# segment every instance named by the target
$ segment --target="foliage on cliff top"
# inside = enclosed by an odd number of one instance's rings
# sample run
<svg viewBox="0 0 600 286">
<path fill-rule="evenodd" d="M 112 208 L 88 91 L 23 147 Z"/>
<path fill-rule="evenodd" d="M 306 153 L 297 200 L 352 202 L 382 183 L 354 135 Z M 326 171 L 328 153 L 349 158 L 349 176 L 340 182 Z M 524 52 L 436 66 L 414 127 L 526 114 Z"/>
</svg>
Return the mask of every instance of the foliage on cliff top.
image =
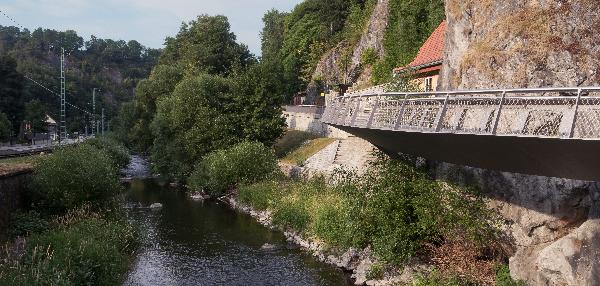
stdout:
<svg viewBox="0 0 600 286">
<path fill-rule="evenodd" d="M 73 30 L 61 31 L 39 28 L 32 30 L 0 25 L 0 76 L 0 88 L 3 92 L 0 102 L 0 112 L 6 113 L 12 123 L 15 133 L 19 132 L 20 122 L 25 118 L 24 107 L 27 102 L 36 99 L 41 102 L 46 112 L 57 120 L 55 116 L 59 114 L 59 106 L 52 95 L 48 97 L 48 93 L 23 77 L 25 75 L 43 84 L 53 90 L 60 90 L 60 85 L 56 78 L 61 46 L 70 54 L 66 63 L 66 75 L 67 79 L 66 91 L 69 96 L 69 102 L 89 110 L 92 88 L 101 88 L 102 92 L 97 94 L 97 108 L 104 107 L 108 117 L 114 114 L 121 103 L 130 100 L 133 96 L 133 89 L 141 78 L 146 77 L 158 58 L 160 50 L 145 47 L 136 41 L 129 41 L 102 39 L 93 36 L 86 42 Z M 80 112 L 68 112 L 67 127 L 69 131 L 84 132 L 85 114 Z"/>
<path fill-rule="evenodd" d="M 326 51 L 335 46 L 342 41 L 353 44 L 357 41 L 363 31 L 364 25 L 376 1 L 372 0 L 354 0 L 350 1 L 336 0 L 330 1 L 308 0 L 299 4 L 289 13 L 281 13 L 274 10 L 267 12 L 264 18 L 265 26 L 262 33 L 263 45 L 263 62 L 275 62 L 284 64 L 279 73 L 275 74 L 273 79 L 282 83 L 273 91 L 289 99 L 294 93 L 304 90 L 312 80 L 312 76 L 318 62 Z"/>
<path fill-rule="evenodd" d="M 390 15 L 388 25 L 385 34 L 384 43 L 385 57 L 375 64 L 372 81 L 376 84 L 382 84 L 388 82 L 392 79 L 392 71 L 394 68 L 404 66 L 410 63 L 419 50 L 423 43 L 445 18 L 444 0 L 415 0 L 411 1 L 395 0 L 390 0 Z"/>
</svg>

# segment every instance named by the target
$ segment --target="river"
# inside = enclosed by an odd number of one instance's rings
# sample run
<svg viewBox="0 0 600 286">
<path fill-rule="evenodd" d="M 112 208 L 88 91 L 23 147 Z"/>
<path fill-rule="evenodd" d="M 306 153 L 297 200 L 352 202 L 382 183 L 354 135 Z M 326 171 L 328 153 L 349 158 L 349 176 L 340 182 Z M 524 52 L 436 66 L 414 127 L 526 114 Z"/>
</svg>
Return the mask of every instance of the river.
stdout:
<svg viewBox="0 0 600 286">
<path fill-rule="evenodd" d="M 130 183 L 127 195 L 127 208 L 128 218 L 139 227 L 141 234 L 141 246 L 123 285 L 352 285 L 348 276 L 335 267 L 319 262 L 311 256 L 287 242 L 281 233 L 269 230 L 256 222 L 249 216 L 235 212 L 222 204 L 214 202 L 200 202 L 189 199 L 186 194 L 168 187 L 154 179 L 142 179 L 140 174 L 134 174 L 138 177 Z M 134 157 L 132 164 L 145 169 L 140 158 Z M 155 209 L 146 208 L 153 203 L 161 203 L 163 208 Z"/>
</svg>

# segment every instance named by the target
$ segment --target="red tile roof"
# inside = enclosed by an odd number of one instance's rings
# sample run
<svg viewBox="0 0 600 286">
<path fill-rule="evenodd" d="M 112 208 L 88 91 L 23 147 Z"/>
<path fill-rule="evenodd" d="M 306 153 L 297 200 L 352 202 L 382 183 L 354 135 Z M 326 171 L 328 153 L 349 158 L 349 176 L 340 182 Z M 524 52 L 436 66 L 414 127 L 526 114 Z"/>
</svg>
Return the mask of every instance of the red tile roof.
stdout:
<svg viewBox="0 0 600 286">
<path fill-rule="evenodd" d="M 446 25 L 446 21 L 443 21 L 430 36 L 423 45 L 420 49 L 418 53 L 412 62 L 407 66 L 394 69 L 395 72 L 401 72 L 409 68 L 422 67 L 428 67 L 429 65 L 436 64 L 443 60 L 443 54 L 445 38 Z"/>
</svg>

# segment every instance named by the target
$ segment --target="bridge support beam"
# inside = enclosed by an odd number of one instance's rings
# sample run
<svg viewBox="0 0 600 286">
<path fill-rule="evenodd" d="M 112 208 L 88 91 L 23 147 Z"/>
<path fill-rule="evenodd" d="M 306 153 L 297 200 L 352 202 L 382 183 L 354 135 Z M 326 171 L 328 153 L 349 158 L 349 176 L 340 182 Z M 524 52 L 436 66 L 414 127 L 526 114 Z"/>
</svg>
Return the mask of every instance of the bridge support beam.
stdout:
<svg viewBox="0 0 600 286">
<path fill-rule="evenodd" d="M 442 162 L 493 170 L 551 177 L 557 177 L 591 181 L 600 181 L 600 141 L 590 140 L 512 136 L 503 136 L 404 131 L 370 129 L 333 125 L 333 126 L 370 142 L 386 153 L 392 155 L 400 153 L 408 154 Z"/>
</svg>

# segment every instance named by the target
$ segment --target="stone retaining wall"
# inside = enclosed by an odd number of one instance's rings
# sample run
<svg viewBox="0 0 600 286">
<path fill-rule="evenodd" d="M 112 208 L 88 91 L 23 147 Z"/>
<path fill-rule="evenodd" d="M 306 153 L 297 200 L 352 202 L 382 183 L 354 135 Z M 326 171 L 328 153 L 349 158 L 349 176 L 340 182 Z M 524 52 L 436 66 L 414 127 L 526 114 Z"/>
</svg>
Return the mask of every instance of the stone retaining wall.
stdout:
<svg viewBox="0 0 600 286">
<path fill-rule="evenodd" d="M 325 124 L 321 121 L 322 111 L 311 106 L 295 106 L 291 107 L 286 107 L 282 115 L 286 118 L 286 123 L 289 129 L 308 132 L 319 136 L 344 139 L 350 137 L 350 134 L 338 129 Z"/>
<path fill-rule="evenodd" d="M 26 185 L 30 179 L 32 170 L 25 170 L 7 174 L 0 176 L 0 238 L 2 238 L 6 233 L 11 213 L 22 207 L 23 201 L 23 195 Z"/>
</svg>

